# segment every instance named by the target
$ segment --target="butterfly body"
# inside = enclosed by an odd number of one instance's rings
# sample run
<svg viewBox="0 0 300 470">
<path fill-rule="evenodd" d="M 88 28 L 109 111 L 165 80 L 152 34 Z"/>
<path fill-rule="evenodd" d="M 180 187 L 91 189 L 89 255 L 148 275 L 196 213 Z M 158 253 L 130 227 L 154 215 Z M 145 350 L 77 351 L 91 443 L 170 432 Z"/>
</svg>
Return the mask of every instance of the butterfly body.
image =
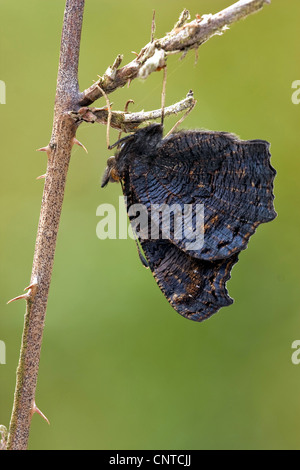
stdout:
<svg viewBox="0 0 300 470">
<path fill-rule="evenodd" d="M 127 200 L 127 209 L 130 216 L 130 207 L 138 204 L 144 206 L 150 226 L 154 221 L 159 228 L 160 235 L 165 235 L 161 230 L 162 216 L 152 217 L 153 207 L 167 206 L 183 212 L 189 207 L 191 215 L 185 228 L 177 229 L 175 217 L 171 217 L 167 236 L 154 237 L 150 227 L 138 238 L 152 272 L 160 288 L 176 311 L 187 318 L 197 321 L 203 321 L 224 306 L 230 305 L 233 301 L 228 295 L 225 282 L 230 278 L 231 269 L 238 259 L 238 254 L 247 247 L 249 239 L 260 223 L 265 223 L 277 217 L 273 205 L 273 181 L 276 173 L 270 163 L 269 143 L 261 140 L 243 141 L 228 133 L 197 130 L 180 131 L 164 138 L 162 126 L 158 124 L 152 124 L 128 136 L 115 156 L 109 159 L 103 182 L 103 187 L 110 181 L 120 181 Z M 189 237 L 197 225 L 197 210 L 200 206 L 204 208 L 202 229 L 203 241 L 190 248 Z"/>
</svg>

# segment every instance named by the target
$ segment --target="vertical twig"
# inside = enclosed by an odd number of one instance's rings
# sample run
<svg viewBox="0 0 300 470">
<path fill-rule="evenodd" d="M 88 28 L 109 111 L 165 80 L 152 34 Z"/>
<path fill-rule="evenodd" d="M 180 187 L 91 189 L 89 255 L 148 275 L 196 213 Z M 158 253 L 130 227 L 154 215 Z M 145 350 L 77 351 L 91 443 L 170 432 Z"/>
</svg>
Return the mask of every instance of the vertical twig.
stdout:
<svg viewBox="0 0 300 470">
<path fill-rule="evenodd" d="M 61 46 L 52 136 L 49 145 L 43 149 L 47 152 L 48 164 L 34 257 L 31 281 L 26 299 L 27 305 L 20 357 L 17 373 L 17 380 L 10 426 L 7 450 L 23 450 L 27 448 L 31 420 L 33 413 L 37 411 L 35 404 L 35 396 L 44 324 L 58 230 L 70 157 L 76 131 L 76 125 L 67 112 L 78 108 L 79 95 L 78 82 L 78 63 L 84 4 L 85 0 L 66 0 Z"/>
</svg>

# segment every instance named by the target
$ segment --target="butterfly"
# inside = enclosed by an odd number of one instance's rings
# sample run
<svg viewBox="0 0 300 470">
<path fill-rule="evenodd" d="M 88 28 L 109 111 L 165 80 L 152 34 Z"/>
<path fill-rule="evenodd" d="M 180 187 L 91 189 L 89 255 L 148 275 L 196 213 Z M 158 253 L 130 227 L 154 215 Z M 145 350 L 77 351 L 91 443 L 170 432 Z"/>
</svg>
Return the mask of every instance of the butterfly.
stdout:
<svg viewBox="0 0 300 470">
<path fill-rule="evenodd" d="M 133 229 L 137 228 L 131 209 L 137 205 L 144 208 L 144 219 L 147 223 L 145 228 L 137 233 L 137 241 L 143 252 L 140 256 L 144 264 L 150 268 L 159 287 L 173 308 L 185 318 L 200 322 L 210 317 L 220 309 L 233 303 L 227 292 L 226 283 L 230 278 L 232 269 L 238 260 L 239 253 L 247 247 L 249 240 L 259 225 L 273 220 L 277 215 L 274 208 L 273 184 L 276 172 L 270 163 L 269 143 L 262 140 L 243 141 L 231 133 L 200 130 L 181 130 L 163 138 L 163 128 L 161 124 L 151 124 L 122 139 L 117 143 L 120 147 L 115 156 L 109 158 L 102 182 L 102 188 L 110 182 L 120 182 L 126 200 L 128 213 Z M 162 213 L 156 213 L 156 218 L 151 217 L 153 208 L 162 206 L 180 209 L 191 208 L 189 221 L 184 228 L 176 228 L 176 217 L 171 217 L 168 230 L 162 230 Z M 202 222 L 198 229 L 202 234 L 201 242 L 190 248 L 190 234 L 195 233 L 196 207 L 202 207 Z M 153 219 L 158 236 L 153 236 Z"/>
</svg>

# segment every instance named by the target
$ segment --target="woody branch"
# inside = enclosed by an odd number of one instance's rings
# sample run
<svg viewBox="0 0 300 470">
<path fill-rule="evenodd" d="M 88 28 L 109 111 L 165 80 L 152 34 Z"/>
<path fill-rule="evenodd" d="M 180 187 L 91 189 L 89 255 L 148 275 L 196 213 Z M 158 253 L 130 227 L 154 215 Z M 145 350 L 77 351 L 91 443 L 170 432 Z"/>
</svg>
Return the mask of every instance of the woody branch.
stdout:
<svg viewBox="0 0 300 470">
<path fill-rule="evenodd" d="M 13 408 L 10 425 L 7 450 L 23 450 L 27 448 L 31 418 L 34 413 L 39 411 L 35 403 L 35 396 L 42 340 L 48 296 L 59 224 L 69 163 L 77 126 L 68 114 L 69 110 L 78 106 L 79 94 L 77 75 L 81 32 L 84 4 L 84 0 L 67 0 L 65 10 L 57 84 L 53 128 L 50 143 L 43 149 L 46 153 L 48 158 L 47 171 L 42 202 L 30 285 L 27 289 L 27 293 L 19 297 L 25 299 L 27 304 L 22 342 L 19 363 L 17 371 L 17 380 Z"/>
</svg>

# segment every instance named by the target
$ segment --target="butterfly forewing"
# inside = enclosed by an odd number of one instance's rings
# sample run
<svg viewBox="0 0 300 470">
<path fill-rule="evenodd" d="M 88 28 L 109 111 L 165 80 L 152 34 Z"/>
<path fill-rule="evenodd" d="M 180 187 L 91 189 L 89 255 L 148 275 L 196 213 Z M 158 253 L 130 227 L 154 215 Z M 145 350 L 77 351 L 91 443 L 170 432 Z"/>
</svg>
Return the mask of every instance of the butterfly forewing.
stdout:
<svg viewBox="0 0 300 470">
<path fill-rule="evenodd" d="M 269 144 L 264 141 L 241 141 L 231 134 L 202 131 L 187 131 L 178 133 L 162 141 L 160 146 L 152 154 L 142 158 L 137 154 L 129 169 L 130 184 L 134 189 L 137 200 L 148 208 L 150 215 L 154 205 L 165 204 L 171 206 L 180 205 L 184 214 L 184 205 L 190 205 L 192 209 L 194 227 L 197 227 L 196 220 L 197 208 L 201 203 L 204 208 L 204 244 L 200 249 L 194 250 L 193 256 L 206 260 L 223 259 L 246 248 L 250 237 L 260 223 L 267 222 L 277 217 L 273 205 L 273 181 L 276 173 L 270 164 Z M 183 250 L 189 251 L 189 230 L 183 230 L 179 239 L 175 235 L 174 218 L 172 218 L 169 240 Z"/>
</svg>

